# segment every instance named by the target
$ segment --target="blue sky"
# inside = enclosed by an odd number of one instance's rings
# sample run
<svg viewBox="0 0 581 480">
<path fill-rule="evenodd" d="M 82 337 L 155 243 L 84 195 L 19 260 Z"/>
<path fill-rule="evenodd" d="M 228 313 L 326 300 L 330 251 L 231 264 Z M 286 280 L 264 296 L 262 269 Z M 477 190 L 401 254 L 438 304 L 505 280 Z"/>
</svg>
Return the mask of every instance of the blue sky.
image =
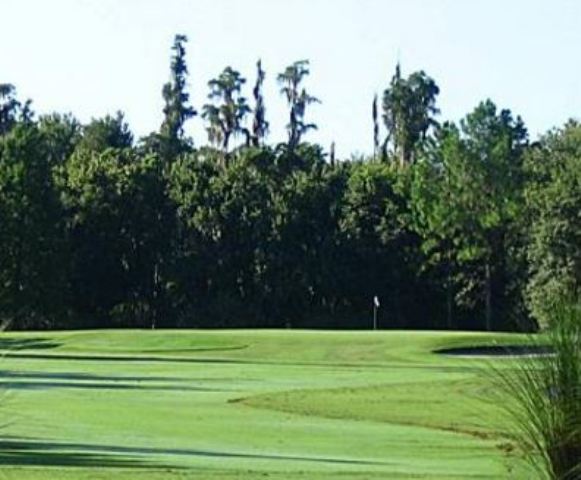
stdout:
<svg viewBox="0 0 581 480">
<path fill-rule="evenodd" d="M 267 114 L 272 126 L 270 141 L 275 142 L 285 139 L 286 109 L 276 83 L 276 74 L 293 61 L 308 58 L 311 62 L 311 74 L 306 87 L 324 103 L 313 107 L 308 116 L 321 127 L 308 138 L 328 146 L 334 139 L 339 157 L 372 150 L 371 99 L 385 88 L 399 58 L 404 74 L 423 68 L 440 86 L 441 119 L 458 120 L 486 97 L 522 116 L 533 136 L 581 114 L 581 1 L 571 0 L 153 0 L 1 0 L 2 24 L 0 31 L 0 82 L 15 83 L 21 97 L 31 97 L 38 113 L 72 111 L 81 121 L 122 110 L 138 137 L 158 128 L 161 120 L 161 86 L 167 79 L 171 41 L 175 32 L 189 35 L 188 60 L 192 101 L 198 110 L 206 101 L 207 81 L 228 65 L 241 71 L 250 85 L 254 80 L 254 63 L 260 57 L 267 72 L 266 89 Z M 201 118 L 194 119 L 188 129 L 199 144 L 206 139 Z"/>
</svg>

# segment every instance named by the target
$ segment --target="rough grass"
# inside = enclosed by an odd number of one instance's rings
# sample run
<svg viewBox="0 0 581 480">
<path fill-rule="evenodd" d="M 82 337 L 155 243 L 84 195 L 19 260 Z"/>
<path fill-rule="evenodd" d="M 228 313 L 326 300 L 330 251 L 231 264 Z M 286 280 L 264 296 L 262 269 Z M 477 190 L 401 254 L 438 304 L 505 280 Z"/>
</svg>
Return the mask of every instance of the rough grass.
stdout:
<svg viewBox="0 0 581 480">
<path fill-rule="evenodd" d="M 437 348 L 523 341 L 519 336 L 454 333 L 410 332 L 205 331 L 132 331 L 9 333 L 0 338 L 4 358 L 0 362 L 0 380 L 8 392 L 0 412 L 6 422 L 0 452 L 0 478 L 19 479 L 221 479 L 236 480 L 260 478 L 281 479 L 481 478 L 522 478 L 517 455 L 502 433 L 505 426 L 497 405 L 489 401 L 489 386 L 482 372 L 483 361 L 453 358 L 431 353 Z M 512 360 L 497 360 L 498 366 L 510 366 Z"/>
</svg>

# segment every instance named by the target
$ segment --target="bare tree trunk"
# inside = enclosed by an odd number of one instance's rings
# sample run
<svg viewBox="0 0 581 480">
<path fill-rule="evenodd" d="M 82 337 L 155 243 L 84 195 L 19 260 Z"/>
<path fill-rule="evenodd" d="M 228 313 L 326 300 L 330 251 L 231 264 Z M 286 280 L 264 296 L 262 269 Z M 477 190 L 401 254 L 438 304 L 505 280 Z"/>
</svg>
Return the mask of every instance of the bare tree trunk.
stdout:
<svg viewBox="0 0 581 480">
<path fill-rule="evenodd" d="M 446 292 L 447 319 L 447 328 L 452 331 L 454 322 L 453 315 L 453 295 L 451 282 L 450 273 L 448 273 Z"/>
<path fill-rule="evenodd" d="M 153 278 L 153 282 L 152 301 L 150 306 L 151 314 L 151 328 L 155 330 L 158 316 L 158 303 L 159 283 L 160 285 L 159 276 L 159 265 L 157 259 L 154 265 Z"/>
<path fill-rule="evenodd" d="M 485 314 L 486 330 L 491 332 L 492 326 L 492 278 L 491 271 L 490 262 L 488 259 L 485 266 Z"/>
<path fill-rule="evenodd" d="M 446 255 L 447 259 L 446 266 L 446 304 L 447 326 L 448 330 L 452 330 L 454 325 L 453 311 L 454 303 L 453 287 L 452 278 L 452 254 L 449 242 L 445 242 L 447 243 L 446 248 L 447 250 Z"/>
</svg>

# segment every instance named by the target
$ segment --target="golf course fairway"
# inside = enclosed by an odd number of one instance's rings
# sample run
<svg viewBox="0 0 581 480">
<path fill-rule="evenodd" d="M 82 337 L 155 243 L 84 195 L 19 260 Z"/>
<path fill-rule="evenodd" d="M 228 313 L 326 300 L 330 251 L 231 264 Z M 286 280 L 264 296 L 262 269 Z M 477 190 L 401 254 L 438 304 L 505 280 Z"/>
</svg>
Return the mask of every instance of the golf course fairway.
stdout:
<svg viewBox="0 0 581 480">
<path fill-rule="evenodd" d="M 507 422 L 485 369 L 488 362 L 503 368 L 516 360 L 463 358 L 433 353 L 435 349 L 469 345 L 512 344 L 523 340 L 518 335 L 451 332 L 339 332 L 272 330 L 108 330 L 100 331 L 5 333 L 0 337 L 2 398 L 1 415 L 0 479 L 183 479 L 242 480 L 259 478 L 285 480 L 417 478 L 434 479 L 529 478 L 521 466 L 518 450 L 506 437 Z"/>
</svg>

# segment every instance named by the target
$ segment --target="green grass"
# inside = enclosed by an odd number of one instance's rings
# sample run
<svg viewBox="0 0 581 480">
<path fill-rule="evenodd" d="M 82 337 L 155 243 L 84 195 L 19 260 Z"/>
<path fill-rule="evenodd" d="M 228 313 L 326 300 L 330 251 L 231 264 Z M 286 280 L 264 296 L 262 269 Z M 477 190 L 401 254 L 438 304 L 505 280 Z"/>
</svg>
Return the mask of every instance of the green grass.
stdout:
<svg viewBox="0 0 581 480">
<path fill-rule="evenodd" d="M 520 336 L 458 333 L 411 332 L 373 332 L 239 331 L 130 331 L 4 333 L 0 340 L 4 357 L 0 362 L 0 381 L 5 389 L 0 411 L 4 421 L 0 450 L 0 479 L 210 479 L 247 480 L 256 478 L 302 480 L 413 478 L 527 478 L 510 443 L 502 436 L 507 426 L 497 405 L 489 400 L 490 388 L 480 360 L 454 358 L 431 353 L 434 349 L 452 346 L 523 341 Z M 495 364 L 510 365 L 511 360 L 497 360 Z"/>
</svg>

